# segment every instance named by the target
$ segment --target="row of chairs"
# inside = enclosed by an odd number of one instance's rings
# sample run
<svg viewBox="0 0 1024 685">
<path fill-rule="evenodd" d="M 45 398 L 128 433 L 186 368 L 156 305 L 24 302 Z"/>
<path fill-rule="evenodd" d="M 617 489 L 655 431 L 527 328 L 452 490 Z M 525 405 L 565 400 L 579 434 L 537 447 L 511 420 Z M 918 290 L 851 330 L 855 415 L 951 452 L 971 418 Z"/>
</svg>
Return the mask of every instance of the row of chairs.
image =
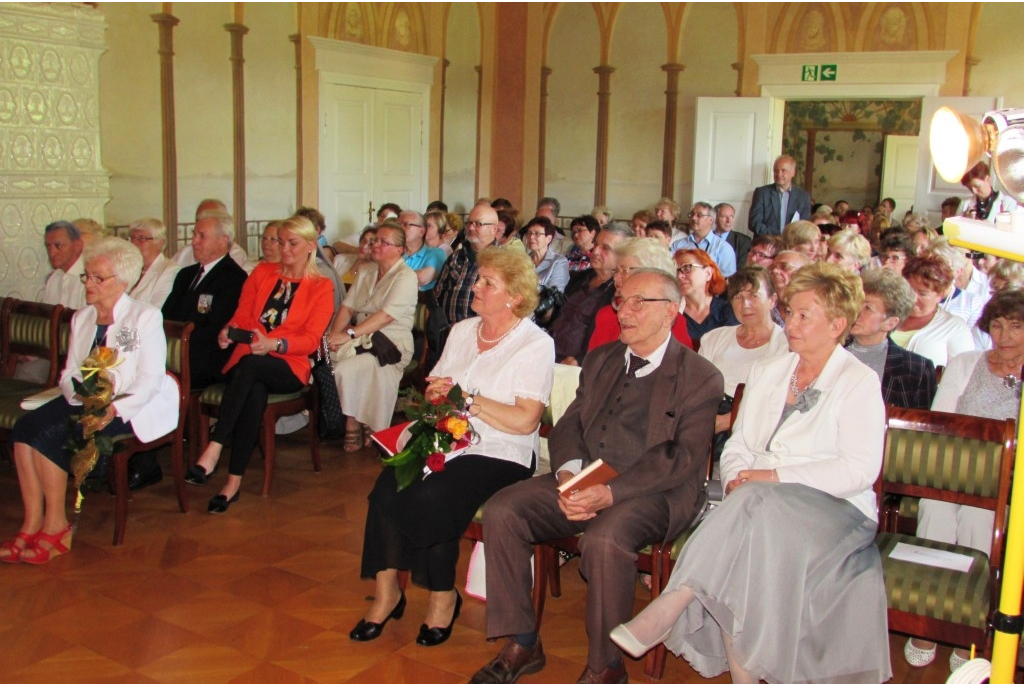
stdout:
<svg viewBox="0 0 1024 685">
<path fill-rule="evenodd" d="M 879 505 L 879 528 L 875 543 L 882 557 L 888 608 L 888 625 L 892 631 L 963 647 L 977 646 L 984 654 L 991 650 L 992 622 L 998 603 L 1004 557 L 1007 513 L 1016 449 L 1016 421 L 996 420 L 930 411 L 888 407 L 883 467 L 874 487 Z M 907 511 L 915 513 L 919 497 L 993 510 L 995 517 L 989 556 L 967 547 L 918 538 L 914 533 L 916 522 L 906 520 Z M 534 605 L 537 630 L 542 622 L 546 593 L 560 597 L 559 552 L 578 553 L 578 536 L 538 543 L 534 549 Z M 680 553 L 695 527 L 671 542 L 652 545 L 638 552 L 637 571 L 652 575 L 650 595 L 652 602 L 663 591 Z M 968 556 L 973 560 L 967 573 L 893 559 L 889 555 L 898 542 Z M 645 674 L 659 680 L 664 672 L 666 650 L 661 644 L 646 657 Z M 484 510 L 483 506 L 464 536 L 475 541 L 483 540 Z M 743 393 L 743 385 L 738 386 L 732 416 L 734 421 Z"/>
</svg>

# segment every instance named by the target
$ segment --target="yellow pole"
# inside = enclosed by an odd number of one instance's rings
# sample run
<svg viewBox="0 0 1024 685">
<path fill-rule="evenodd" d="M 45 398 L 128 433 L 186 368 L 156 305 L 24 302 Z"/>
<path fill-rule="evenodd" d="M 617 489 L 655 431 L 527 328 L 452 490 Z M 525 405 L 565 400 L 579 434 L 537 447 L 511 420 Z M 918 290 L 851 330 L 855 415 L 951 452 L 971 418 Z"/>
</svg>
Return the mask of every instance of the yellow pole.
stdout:
<svg viewBox="0 0 1024 685">
<path fill-rule="evenodd" d="M 1021 627 L 1021 602 L 1024 589 L 1024 504 L 1024 478 L 1017 477 L 1013 483 L 1007 537 L 1005 545 L 1003 571 L 1000 600 L 996 617 L 992 656 L 991 683 L 1013 683 L 1014 672 L 1017 658 Z M 994 252 L 990 246 L 960 239 L 958 227 L 948 223 L 944 227 L 944 235 L 950 238 L 951 244 L 988 253 Z M 1022 406 L 1018 421 L 1017 446 L 1024 444 L 1024 406 Z M 1024 263 L 1024 255 L 1001 253 L 1000 256 Z"/>
</svg>

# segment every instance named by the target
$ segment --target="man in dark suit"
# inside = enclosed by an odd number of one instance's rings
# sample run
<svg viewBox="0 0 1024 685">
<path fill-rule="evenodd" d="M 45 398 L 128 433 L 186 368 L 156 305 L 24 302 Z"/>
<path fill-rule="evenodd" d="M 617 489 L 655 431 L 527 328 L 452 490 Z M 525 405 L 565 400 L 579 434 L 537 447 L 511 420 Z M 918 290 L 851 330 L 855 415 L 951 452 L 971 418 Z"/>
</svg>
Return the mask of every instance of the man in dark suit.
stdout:
<svg viewBox="0 0 1024 685">
<path fill-rule="evenodd" d="M 597 348 L 585 357 L 578 394 L 550 434 L 552 473 L 506 487 L 486 503 L 484 533 L 487 561 L 487 638 L 509 637 L 499 655 L 475 674 L 471 682 L 514 682 L 519 676 L 541 670 L 546 663 L 531 605 L 530 555 L 533 543 L 584 532 L 580 543 L 582 575 L 589 581 L 586 620 L 589 648 L 587 665 L 580 682 L 626 682 L 621 652 L 608 637 L 613 627 L 633 614 L 637 551 L 649 544 L 676 538 L 693 520 L 700 507 L 716 411 L 723 392 L 723 376 L 712 364 L 679 344 L 670 334 L 681 297 L 676 279 L 660 271 L 643 269 L 634 271 L 623 284 L 618 317 L 621 327 L 620 341 Z M 556 487 L 600 457 L 619 473 L 609 481 L 559 497 Z"/>
<path fill-rule="evenodd" d="M 780 235 L 785 226 L 797 220 L 810 220 L 811 214 L 810 195 L 805 191 L 791 184 L 796 172 L 796 161 L 788 155 L 782 155 L 776 159 L 773 165 L 774 183 L 755 189 L 748 219 L 748 228 L 753 235 Z"/>
<path fill-rule="evenodd" d="M 191 337 L 189 358 L 192 389 L 200 389 L 224 379 L 221 371 L 232 349 L 221 350 L 217 342 L 218 334 L 234 314 L 247 274 L 228 254 L 234 237 L 233 218 L 222 210 L 207 210 L 200 214 L 194 229 L 192 245 L 197 263 L 180 270 L 162 309 L 163 319 L 194 323 L 195 327 Z M 159 482 L 163 475 L 153 453 L 143 453 L 132 458 L 129 467 L 129 486 L 134 490 Z"/>
<path fill-rule="evenodd" d="M 894 271 L 887 269 L 876 269 L 862 273 L 865 300 L 861 314 L 851 329 L 851 339 L 846 348 L 863 362 L 880 374 L 884 403 L 903 408 L 930 409 L 937 387 L 937 376 L 932 360 L 898 346 L 888 336 L 910 313 L 917 297 L 908 282 Z"/>
<path fill-rule="evenodd" d="M 737 269 L 742 268 L 746 265 L 747 258 L 751 245 L 751 238 L 747 235 L 734 230 L 735 208 L 727 203 L 720 203 L 714 207 L 715 217 L 715 233 L 726 240 L 735 252 Z"/>
</svg>

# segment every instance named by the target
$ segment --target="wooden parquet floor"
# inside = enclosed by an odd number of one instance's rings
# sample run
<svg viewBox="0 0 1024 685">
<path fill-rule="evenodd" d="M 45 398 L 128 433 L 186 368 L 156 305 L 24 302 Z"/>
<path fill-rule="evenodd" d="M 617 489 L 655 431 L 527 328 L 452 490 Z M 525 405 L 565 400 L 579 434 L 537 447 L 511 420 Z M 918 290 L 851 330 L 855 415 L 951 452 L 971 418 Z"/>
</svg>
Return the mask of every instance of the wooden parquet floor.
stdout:
<svg viewBox="0 0 1024 685">
<path fill-rule="evenodd" d="M 381 467 L 370 449 L 346 455 L 338 442 L 323 447 L 324 472 L 313 473 L 304 430 L 290 436 L 280 436 L 272 496 L 259 497 L 262 478 L 260 457 L 255 455 L 239 501 L 224 516 L 209 516 L 205 505 L 222 481 L 223 471 L 205 488 L 189 488 L 192 512 L 179 512 L 169 477 L 168 452 L 161 453 L 165 481 L 133 495 L 124 546 L 112 547 L 114 501 L 106 492 L 90 494 L 70 553 L 38 568 L 25 564 L 0 564 L 0 682 L 198 682 L 267 683 L 290 682 L 415 683 L 464 682 L 496 653 L 499 646 L 484 639 L 485 603 L 468 598 L 449 642 L 437 648 L 423 648 L 414 643 L 426 606 L 426 591 L 412 587 L 405 618 L 388 624 L 382 638 L 370 643 L 352 643 L 347 634 L 367 608 L 372 583 L 358 579 L 366 496 Z M 562 598 L 547 600 L 543 636 L 549 664 L 542 672 L 523 678 L 522 683 L 574 682 L 585 666 L 586 640 L 582 623 L 586 589 L 574 560 L 562 569 Z M 15 473 L 9 461 L 0 464 L 0 538 L 8 539 L 20 526 L 21 508 Z M 902 657 L 903 637 L 891 636 L 895 682 L 943 682 L 947 676 L 947 648 L 929 669 L 909 669 Z M 664 682 L 706 682 L 683 661 L 670 656 Z M 627 665 L 633 681 L 646 682 L 642 662 Z M 465 542 L 459 572 L 464 577 L 470 547 Z M 638 609 L 646 595 L 637 584 Z M 727 673 L 712 682 L 730 682 Z"/>
</svg>

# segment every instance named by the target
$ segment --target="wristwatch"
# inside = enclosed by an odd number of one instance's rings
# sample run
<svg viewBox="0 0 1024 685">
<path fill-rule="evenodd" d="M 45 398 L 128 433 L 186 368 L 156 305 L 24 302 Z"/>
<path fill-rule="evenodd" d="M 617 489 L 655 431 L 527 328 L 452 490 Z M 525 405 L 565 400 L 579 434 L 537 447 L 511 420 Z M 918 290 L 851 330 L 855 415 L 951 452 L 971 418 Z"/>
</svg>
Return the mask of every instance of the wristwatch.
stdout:
<svg viewBox="0 0 1024 685">
<path fill-rule="evenodd" d="M 345 332 L 351 337 L 349 338 L 353 339 L 356 337 L 356 333 L 354 329 L 355 328 L 350 328 Z"/>
<path fill-rule="evenodd" d="M 469 411 L 471 406 L 475 403 L 475 394 L 470 394 L 465 396 L 464 401 L 464 407 L 467 412 Z"/>
</svg>

